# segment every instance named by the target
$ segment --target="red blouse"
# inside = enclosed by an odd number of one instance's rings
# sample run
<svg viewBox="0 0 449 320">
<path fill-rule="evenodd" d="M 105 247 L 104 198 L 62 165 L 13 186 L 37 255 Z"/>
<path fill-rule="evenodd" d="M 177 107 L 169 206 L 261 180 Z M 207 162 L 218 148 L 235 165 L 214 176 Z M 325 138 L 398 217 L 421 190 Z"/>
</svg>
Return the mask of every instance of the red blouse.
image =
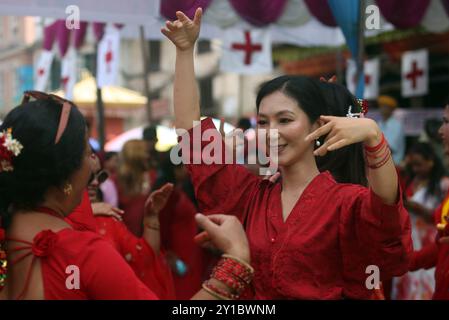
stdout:
<svg viewBox="0 0 449 320">
<path fill-rule="evenodd" d="M 244 224 L 251 248 L 251 263 L 256 271 L 253 283 L 256 299 L 319 299 L 370 298 L 373 292 L 366 288 L 365 282 L 368 276 L 365 269 L 371 264 L 379 267 L 381 280 L 400 275 L 408 270 L 408 259 L 412 249 L 409 217 L 403 206 L 401 193 L 395 205 L 386 205 L 369 189 L 356 185 L 337 183 L 328 172 L 321 173 L 307 186 L 285 222 L 282 217 L 281 198 L 281 186 L 279 182 L 274 184 L 255 176 L 241 165 L 211 164 L 192 164 L 187 166 L 190 172 L 201 211 L 206 214 L 223 213 L 237 216 Z M 201 131 L 215 128 L 210 118 L 201 121 Z M 210 143 L 202 141 L 202 148 Z M 194 131 L 190 130 L 190 142 Z"/>
<path fill-rule="evenodd" d="M 14 244 L 12 251 L 21 251 L 23 257 L 31 255 L 33 260 L 31 267 L 36 259 L 40 260 L 44 289 L 44 299 L 49 300 L 58 299 L 62 300 L 79 299 L 99 300 L 106 299 L 157 299 L 156 295 L 139 280 L 131 268 L 115 249 L 106 241 L 99 236 L 89 231 L 79 231 L 67 228 L 56 232 L 45 230 L 38 233 L 34 238 L 32 243 L 10 239 Z M 67 283 L 74 285 L 73 277 L 78 273 L 74 269 L 79 270 L 79 289 L 67 286 Z M 11 264 L 20 263 L 21 254 L 18 259 Z M 23 293 L 27 292 L 25 287 Z"/>
</svg>

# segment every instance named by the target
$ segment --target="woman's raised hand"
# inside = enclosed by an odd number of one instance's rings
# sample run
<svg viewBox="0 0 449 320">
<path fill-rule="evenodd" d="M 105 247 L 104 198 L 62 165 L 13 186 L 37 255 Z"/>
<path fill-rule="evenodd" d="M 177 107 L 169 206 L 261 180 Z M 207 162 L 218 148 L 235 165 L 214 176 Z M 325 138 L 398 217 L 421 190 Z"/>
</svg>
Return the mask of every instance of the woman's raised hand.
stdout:
<svg viewBox="0 0 449 320">
<path fill-rule="evenodd" d="M 152 192 L 147 199 L 145 205 L 145 213 L 147 217 L 154 216 L 158 216 L 160 211 L 164 208 L 173 190 L 174 186 L 170 183 L 166 183 L 160 188 Z"/>
<path fill-rule="evenodd" d="M 177 20 L 172 22 L 167 20 L 165 27 L 161 29 L 162 33 L 173 42 L 177 48 L 182 51 L 186 50 L 193 49 L 195 43 L 199 35 L 201 22 L 202 13 L 202 9 L 198 8 L 195 13 L 194 19 L 192 20 L 183 13 L 184 12 L 178 11 L 176 12 Z"/>
<path fill-rule="evenodd" d="M 324 143 L 318 148 L 314 152 L 315 155 L 324 156 L 329 151 L 333 151 L 354 143 L 363 142 L 369 145 L 377 144 L 381 139 L 381 131 L 374 120 L 366 118 L 355 118 L 328 116 L 321 116 L 320 121 L 323 125 L 307 136 L 305 140 L 307 143 L 315 140 L 322 136 L 328 135 L 327 136 Z"/>
<path fill-rule="evenodd" d="M 111 205 L 112 204 L 101 202 L 97 202 L 99 203 L 92 203 L 92 210 L 94 215 L 103 216 L 110 216 L 114 218 L 119 221 L 123 221 L 122 216 L 124 213 L 124 211 Z"/>
<path fill-rule="evenodd" d="M 242 225 L 238 219 L 234 216 L 219 214 L 205 216 L 201 214 L 197 214 L 195 218 L 200 227 L 202 227 L 205 231 L 204 235 L 208 238 L 216 248 L 223 252 L 234 256 L 243 260 L 248 263 L 250 262 L 250 253 L 248 241 Z"/>
</svg>

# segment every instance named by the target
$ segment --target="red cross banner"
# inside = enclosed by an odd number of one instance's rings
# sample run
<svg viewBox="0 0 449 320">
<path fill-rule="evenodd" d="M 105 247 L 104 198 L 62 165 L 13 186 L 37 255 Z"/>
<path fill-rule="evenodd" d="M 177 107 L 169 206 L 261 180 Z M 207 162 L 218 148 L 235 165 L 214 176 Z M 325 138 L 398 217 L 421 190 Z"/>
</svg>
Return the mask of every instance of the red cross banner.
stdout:
<svg viewBox="0 0 449 320">
<path fill-rule="evenodd" d="M 97 83 L 100 88 L 104 86 L 115 85 L 117 84 L 118 78 L 120 51 L 120 33 L 118 29 L 113 26 L 109 26 L 106 30 L 105 34 L 98 46 L 97 65 L 98 70 L 97 73 Z"/>
<path fill-rule="evenodd" d="M 364 77 L 365 82 L 364 93 L 364 99 L 376 99 L 379 94 L 379 77 L 380 65 L 378 57 L 373 59 L 367 60 L 364 63 Z M 356 88 L 357 79 L 356 70 L 356 64 L 354 60 L 350 59 L 347 63 L 346 76 L 346 80 L 347 86 L 351 93 L 355 94 Z"/>
<path fill-rule="evenodd" d="M 222 56 L 220 62 L 220 69 L 225 72 L 230 72 L 247 75 L 270 73 L 273 67 L 272 61 L 271 40 L 269 31 L 260 29 L 246 30 L 239 30 L 229 29 L 224 32 L 223 38 L 224 40 L 223 45 Z"/>
<path fill-rule="evenodd" d="M 61 76 L 60 83 L 61 87 L 64 92 L 65 98 L 71 100 L 73 99 L 73 93 L 74 87 L 76 83 L 77 67 L 77 57 L 76 52 L 74 48 L 70 48 L 65 55 L 62 60 L 61 65 Z"/>
<path fill-rule="evenodd" d="M 405 52 L 402 56 L 402 72 L 401 70 L 402 78 L 402 97 L 408 97 L 419 96 L 427 94 L 428 90 L 428 52 L 426 49 Z"/>
<path fill-rule="evenodd" d="M 46 91 L 47 84 L 51 68 L 52 62 L 55 54 L 51 51 L 43 50 L 40 55 L 34 69 L 34 89 L 40 91 Z"/>
</svg>

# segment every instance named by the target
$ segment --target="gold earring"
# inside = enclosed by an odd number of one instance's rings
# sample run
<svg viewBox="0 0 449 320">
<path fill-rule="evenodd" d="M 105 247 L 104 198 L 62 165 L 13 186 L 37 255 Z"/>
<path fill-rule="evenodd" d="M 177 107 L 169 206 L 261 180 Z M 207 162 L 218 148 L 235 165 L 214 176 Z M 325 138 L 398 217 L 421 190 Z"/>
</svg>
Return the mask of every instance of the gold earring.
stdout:
<svg viewBox="0 0 449 320">
<path fill-rule="evenodd" d="M 67 182 L 64 186 L 64 187 L 63 191 L 66 196 L 70 196 L 70 195 L 72 192 L 72 186 L 71 184 Z"/>
</svg>

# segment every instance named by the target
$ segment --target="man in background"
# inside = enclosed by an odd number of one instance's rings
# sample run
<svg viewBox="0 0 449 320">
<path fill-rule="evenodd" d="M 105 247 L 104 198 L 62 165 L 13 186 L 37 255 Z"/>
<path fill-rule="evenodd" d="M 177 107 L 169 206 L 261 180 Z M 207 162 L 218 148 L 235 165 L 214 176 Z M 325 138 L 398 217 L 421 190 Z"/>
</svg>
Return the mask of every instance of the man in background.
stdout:
<svg viewBox="0 0 449 320">
<path fill-rule="evenodd" d="M 384 134 L 392 152 L 392 156 L 395 164 L 398 165 L 400 164 L 404 157 L 405 149 L 405 137 L 403 127 L 401 123 L 393 117 L 394 112 L 398 106 L 397 100 L 390 96 L 383 95 L 378 97 L 378 104 L 381 117 L 378 123 L 380 128 Z"/>
</svg>

